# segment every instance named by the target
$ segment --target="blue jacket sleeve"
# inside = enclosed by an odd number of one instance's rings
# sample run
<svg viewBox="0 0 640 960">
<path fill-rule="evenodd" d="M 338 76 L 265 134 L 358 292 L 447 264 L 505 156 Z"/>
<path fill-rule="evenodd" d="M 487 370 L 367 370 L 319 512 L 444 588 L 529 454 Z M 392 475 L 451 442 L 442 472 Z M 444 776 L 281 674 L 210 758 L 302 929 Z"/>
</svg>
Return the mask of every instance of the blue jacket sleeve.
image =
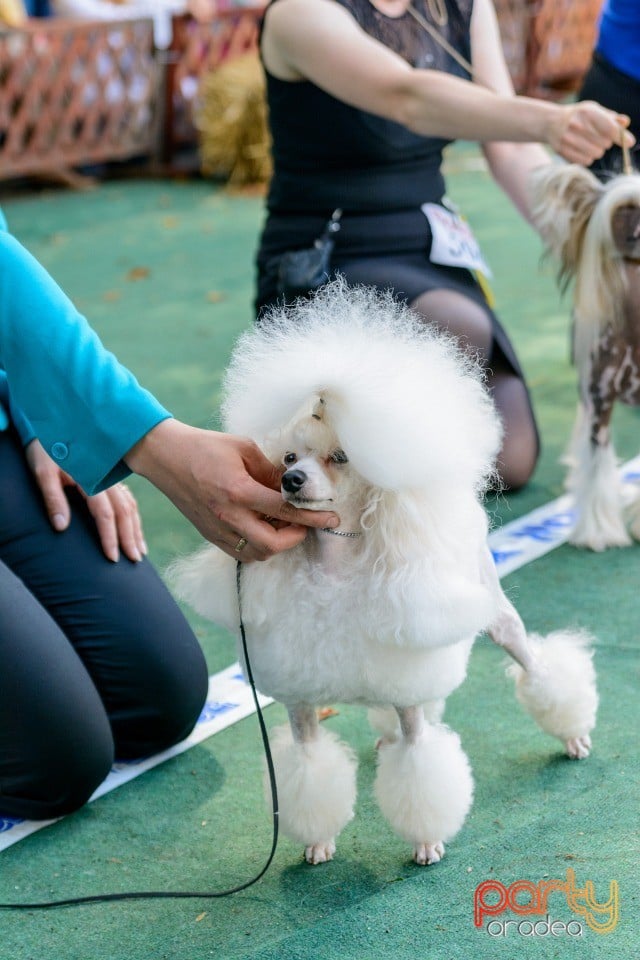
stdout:
<svg viewBox="0 0 640 960">
<path fill-rule="evenodd" d="M 97 335 L 46 271 L 11 235 L 0 231 L 0 367 L 6 372 L 13 409 L 21 411 L 23 441 L 30 428 L 46 450 L 90 495 L 124 478 L 130 472 L 121 457 L 152 428 L 170 415 L 151 394 L 140 386 L 133 375 L 103 346 Z"/>
<path fill-rule="evenodd" d="M 6 374 L 3 370 L 0 369 L 0 430 L 6 429 L 10 421 L 15 428 L 23 445 L 26 446 L 29 442 L 35 438 L 35 433 L 31 425 L 20 409 L 16 406 L 12 399 Z M 10 413 L 10 419 L 6 414 Z"/>
<path fill-rule="evenodd" d="M 9 424 L 8 414 L 10 413 L 11 421 L 16 429 L 24 447 L 36 437 L 31 425 L 21 412 L 12 401 L 7 380 L 6 373 L 0 369 L 0 430 L 6 430 Z M 8 231 L 8 225 L 3 211 L 0 207 L 0 231 Z"/>
</svg>

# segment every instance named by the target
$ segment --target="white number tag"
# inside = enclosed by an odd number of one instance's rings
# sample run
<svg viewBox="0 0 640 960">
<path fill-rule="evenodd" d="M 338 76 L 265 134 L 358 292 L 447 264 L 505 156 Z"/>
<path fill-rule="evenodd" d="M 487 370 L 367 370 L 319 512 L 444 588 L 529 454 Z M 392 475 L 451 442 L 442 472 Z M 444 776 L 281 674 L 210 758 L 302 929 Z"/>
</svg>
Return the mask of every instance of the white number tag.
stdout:
<svg viewBox="0 0 640 960">
<path fill-rule="evenodd" d="M 479 271 L 490 278 L 491 272 L 480 251 L 479 246 L 467 222 L 454 212 L 450 211 L 435 203 L 425 203 L 420 207 L 430 223 L 432 235 L 430 258 L 432 262 L 443 265 L 460 267 Z"/>
</svg>

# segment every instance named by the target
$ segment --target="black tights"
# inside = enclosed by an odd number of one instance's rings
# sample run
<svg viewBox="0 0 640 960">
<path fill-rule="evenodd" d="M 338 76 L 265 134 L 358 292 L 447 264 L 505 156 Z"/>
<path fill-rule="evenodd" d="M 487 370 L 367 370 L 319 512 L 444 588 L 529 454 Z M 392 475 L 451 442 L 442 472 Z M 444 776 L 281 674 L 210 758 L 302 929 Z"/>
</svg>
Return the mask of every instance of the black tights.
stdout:
<svg viewBox="0 0 640 960">
<path fill-rule="evenodd" d="M 73 521 L 65 533 L 53 532 L 15 434 L 0 432 L 0 815 L 48 820 L 79 808 L 108 774 L 114 759 L 139 758 L 169 747 L 189 734 L 198 717 L 208 692 L 206 663 L 195 636 L 152 566 L 146 561 L 135 564 L 124 558 L 113 564 L 103 556 L 93 522 L 80 497 L 70 492 Z"/>
<path fill-rule="evenodd" d="M 453 335 L 464 349 L 478 357 L 487 370 L 487 383 L 503 423 L 504 433 L 502 446 L 497 463 L 499 476 L 505 488 L 515 490 L 527 483 L 533 473 L 539 453 L 538 432 L 525 384 L 502 356 L 500 351 L 495 350 L 491 321 L 485 310 L 471 299 L 456 291 L 442 288 L 425 292 L 411 303 L 412 308 L 430 322 Z"/>
</svg>

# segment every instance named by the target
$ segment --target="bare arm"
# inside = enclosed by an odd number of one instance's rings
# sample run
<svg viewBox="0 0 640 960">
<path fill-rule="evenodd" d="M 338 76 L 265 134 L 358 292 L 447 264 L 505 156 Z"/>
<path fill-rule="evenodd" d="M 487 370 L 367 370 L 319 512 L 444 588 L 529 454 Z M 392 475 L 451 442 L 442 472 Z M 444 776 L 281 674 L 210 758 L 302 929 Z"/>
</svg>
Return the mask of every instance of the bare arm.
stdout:
<svg viewBox="0 0 640 960">
<path fill-rule="evenodd" d="M 411 68 L 402 58 L 366 34 L 347 11 L 332 0 L 280 0 L 267 11 L 262 47 L 265 65 L 272 74 L 287 81 L 308 80 L 350 105 L 395 121 L 420 134 L 479 141 L 509 141 L 515 143 L 546 143 L 571 162 L 589 163 L 620 138 L 620 128 L 628 120 L 595 104 L 558 105 L 524 97 L 514 97 L 511 90 L 493 89 L 436 71 Z M 474 39 L 487 43 L 479 69 L 486 72 L 486 64 L 502 57 L 499 38 L 491 27 L 492 7 L 482 0 L 474 16 Z M 634 139 L 627 133 L 629 146 Z"/>
<path fill-rule="evenodd" d="M 501 141 L 494 141 L 482 144 L 484 154 L 493 177 L 509 197 L 524 218 L 531 222 L 529 210 L 528 183 L 531 170 L 552 162 L 552 156 L 541 143 L 516 143 Z M 506 96 L 516 96 L 504 56 L 498 23 L 492 3 L 488 0 L 475 0 L 471 28 L 471 34 L 474 68 L 478 82 Z"/>
</svg>

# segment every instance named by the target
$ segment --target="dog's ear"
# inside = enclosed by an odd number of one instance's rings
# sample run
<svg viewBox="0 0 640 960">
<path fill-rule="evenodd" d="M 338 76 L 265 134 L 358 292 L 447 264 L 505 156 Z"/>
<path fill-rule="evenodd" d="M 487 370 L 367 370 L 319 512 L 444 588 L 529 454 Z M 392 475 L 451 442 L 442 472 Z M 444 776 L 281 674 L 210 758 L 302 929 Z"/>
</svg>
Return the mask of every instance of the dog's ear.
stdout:
<svg viewBox="0 0 640 960">
<path fill-rule="evenodd" d="M 554 164 L 534 170 L 530 179 L 531 213 L 532 219 L 542 238 L 548 251 L 560 260 L 558 278 L 561 288 L 565 288 L 579 266 L 585 232 L 590 218 L 604 188 L 598 179 L 588 170 L 578 164 Z"/>
</svg>

